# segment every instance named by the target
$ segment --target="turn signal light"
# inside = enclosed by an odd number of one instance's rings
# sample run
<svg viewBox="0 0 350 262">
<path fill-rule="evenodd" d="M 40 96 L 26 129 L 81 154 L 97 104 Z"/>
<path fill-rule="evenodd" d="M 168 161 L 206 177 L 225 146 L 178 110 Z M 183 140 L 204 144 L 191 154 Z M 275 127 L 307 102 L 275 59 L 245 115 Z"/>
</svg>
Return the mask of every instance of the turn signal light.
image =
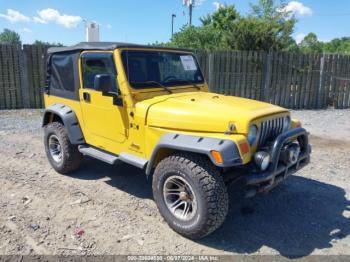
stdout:
<svg viewBox="0 0 350 262">
<path fill-rule="evenodd" d="M 217 164 L 222 164 L 223 162 L 222 156 L 221 156 L 220 152 L 216 151 L 217 150 L 213 150 L 212 149 L 211 154 L 213 158 Z"/>
<path fill-rule="evenodd" d="M 242 154 L 246 154 L 249 153 L 249 145 L 246 143 L 241 143 L 240 145 L 239 143 L 240 150 Z"/>
</svg>

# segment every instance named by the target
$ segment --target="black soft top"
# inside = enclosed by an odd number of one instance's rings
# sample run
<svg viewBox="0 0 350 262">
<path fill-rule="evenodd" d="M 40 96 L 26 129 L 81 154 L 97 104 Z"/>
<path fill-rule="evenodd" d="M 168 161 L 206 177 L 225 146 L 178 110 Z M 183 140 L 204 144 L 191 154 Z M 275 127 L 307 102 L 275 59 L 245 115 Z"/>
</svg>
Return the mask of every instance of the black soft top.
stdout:
<svg viewBox="0 0 350 262">
<path fill-rule="evenodd" d="M 110 51 L 114 50 L 118 48 L 132 48 L 153 49 L 158 49 L 174 51 L 181 51 L 190 52 L 190 50 L 186 49 L 182 49 L 169 47 L 165 47 L 146 45 L 142 45 L 129 43 L 111 42 L 82 42 L 75 45 L 68 47 L 52 47 L 48 49 L 48 53 L 51 54 L 64 52 L 79 51 L 77 52 L 87 50 L 97 50 Z"/>
<path fill-rule="evenodd" d="M 78 61 L 81 52 L 86 50 L 107 51 L 112 51 L 118 48 L 139 48 L 152 50 L 153 49 L 158 49 L 172 51 L 177 51 L 190 52 L 190 50 L 155 46 L 113 42 L 82 42 L 76 45 L 68 47 L 52 47 L 48 49 L 47 66 L 47 78 L 45 90 L 45 94 L 50 94 L 56 96 L 79 101 L 79 90 L 80 86 L 79 69 Z"/>
</svg>

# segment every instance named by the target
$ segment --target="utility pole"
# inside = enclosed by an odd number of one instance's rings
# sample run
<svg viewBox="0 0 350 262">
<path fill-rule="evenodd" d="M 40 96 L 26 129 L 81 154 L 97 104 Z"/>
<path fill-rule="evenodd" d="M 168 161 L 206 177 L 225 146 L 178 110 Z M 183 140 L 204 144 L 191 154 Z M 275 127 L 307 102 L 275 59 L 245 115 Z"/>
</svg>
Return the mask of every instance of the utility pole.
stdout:
<svg viewBox="0 0 350 262">
<path fill-rule="evenodd" d="M 174 20 L 176 17 L 176 15 L 174 14 L 172 14 L 172 21 L 171 28 L 172 26 L 171 31 L 171 41 L 173 39 L 174 31 Z"/>
<path fill-rule="evenodd" d="M 189 2 L 189 26 L 192 26 L 192 19 L 193 5 L 193 1 L 191 0 L 189 0 L 190 4 Z"/>
<path fill-rule="evenodd" d="M 192 26 L 192 18 L 193 8 L 195 0 L 183 0 L 183 4 L 188 7 L 189 11 L 189 26 Z"/>
</svg>

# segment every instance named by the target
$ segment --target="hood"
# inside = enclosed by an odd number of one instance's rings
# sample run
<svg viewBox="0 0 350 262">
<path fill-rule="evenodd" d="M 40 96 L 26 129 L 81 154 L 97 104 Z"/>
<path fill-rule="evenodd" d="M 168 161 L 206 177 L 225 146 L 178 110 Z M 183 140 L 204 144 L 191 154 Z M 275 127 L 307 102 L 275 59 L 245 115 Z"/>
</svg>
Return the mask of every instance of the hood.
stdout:
<svg viewBox="0 0 350 262">
<path fill-rule="evenodd" d="M 251 122 L 257 119 L 275 114 L 285 113 L 289 112 L 285 109 L 268 103 L 237 97 L 220 95 L 212 93 L 200 92 L 193 92 L 179 95 L 170 95 L 152 103 L 148 103 L 147 125 L 155 127 L 187 131 L 210 132 L 226 132 L 230 123 L 235 124 L 237 133 L 247 133 Z"/>
</svg>

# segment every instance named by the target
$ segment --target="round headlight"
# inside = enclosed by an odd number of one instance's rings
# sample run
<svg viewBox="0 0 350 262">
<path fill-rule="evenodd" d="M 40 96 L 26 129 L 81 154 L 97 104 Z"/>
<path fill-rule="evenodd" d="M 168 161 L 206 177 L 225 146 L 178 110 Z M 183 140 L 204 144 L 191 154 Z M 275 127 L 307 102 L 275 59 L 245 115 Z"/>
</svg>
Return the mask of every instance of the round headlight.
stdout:
<svg viewBox="0 0 350 262">
<path fill-rule="evenodd" d="M 291 120 L 290 116 L 286 116 L 284 119 L 283 124 L 283 132 L 284 132 L 288 131 L 291 127 Z"/>
<path fill-rule="evenodd" d="M 253 145 L 256 140 L 258 132 L 258 129 L 256 125 L 251 125 L 248 133 L 248 141 L 250 145 Z"/>
<path fill-rule="evenodd" d="M 268 168 L 270 161 L 271 157 L 270 157 L 269 153 L 268 153 L 264 151 L 260 151 L 255 154 L 254 157 L 255 162 L 262 171 L 264 171 Z"/>
</svg>

